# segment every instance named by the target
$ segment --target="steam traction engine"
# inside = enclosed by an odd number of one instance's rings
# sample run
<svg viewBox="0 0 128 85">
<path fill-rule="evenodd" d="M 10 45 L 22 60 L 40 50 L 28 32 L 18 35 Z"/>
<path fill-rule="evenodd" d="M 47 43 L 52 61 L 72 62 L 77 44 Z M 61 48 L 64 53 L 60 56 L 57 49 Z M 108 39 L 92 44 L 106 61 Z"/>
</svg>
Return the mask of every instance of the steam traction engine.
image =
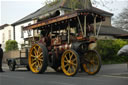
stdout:
<svg viewBox="0 0 128 85">
<path fill-rule="evenodd" d="M 74 76 L 80 69 L 85 71 L 86 72 L 91 75 L 93 75 L 99 72 L 101 65 L 101 58 L 97 52 L 95 50 L 96 46 L 96 42 L 99 32 L 100 28 L 98 29 L 96 29 L 96 23 L 101 22 L 101 24 L 104 19 L 104 16 L 95 11 L 81 10 L 76 10 L 71 13 L 60 16 L 55 17 L 41 21 L 35 24 L 25 27 L 24 26 L 24 30 L 40 30 L 40 40 L 35 42 L 31 47 L 30 51 L 29 52 L 29 56 L 28 60 L 30 69 L 32 72 L 37 74 L 40 73 L 44 73 L 48 66 L 49 66 L 56 70 L 57 71 L 63 71 L 65 75 L 70 76 Z"/>
</svg>

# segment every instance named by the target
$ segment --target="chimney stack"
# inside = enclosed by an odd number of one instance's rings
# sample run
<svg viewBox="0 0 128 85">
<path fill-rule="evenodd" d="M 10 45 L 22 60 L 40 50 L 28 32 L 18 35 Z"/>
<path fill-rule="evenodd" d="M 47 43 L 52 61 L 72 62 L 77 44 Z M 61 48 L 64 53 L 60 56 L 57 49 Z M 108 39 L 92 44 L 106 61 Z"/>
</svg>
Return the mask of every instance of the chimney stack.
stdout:
<svg viewBox="0 0 128 85">
<path fill-rule="evenodd" d="M 80 4 L 81 3 L 83 9 L 91 9 L 92 8 L 92 4 L 90 0 L 80 0 Z"/>
</svg>

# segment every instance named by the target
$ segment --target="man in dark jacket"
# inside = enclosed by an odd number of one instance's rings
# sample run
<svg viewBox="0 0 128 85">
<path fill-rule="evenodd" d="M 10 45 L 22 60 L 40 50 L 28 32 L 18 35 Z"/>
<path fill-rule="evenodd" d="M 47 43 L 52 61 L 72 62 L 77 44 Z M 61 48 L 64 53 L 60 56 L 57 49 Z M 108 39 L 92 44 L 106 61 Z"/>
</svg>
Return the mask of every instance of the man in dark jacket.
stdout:
<svg viewBox="0 0 128 85">
<path fill-rule="evenodd" d="M 1 47 L 1 43 L 0 46 L 0 72 L 4 72 L 2 69 L 2 63 L 3 55 L 3 51 Z"/>
</svg>

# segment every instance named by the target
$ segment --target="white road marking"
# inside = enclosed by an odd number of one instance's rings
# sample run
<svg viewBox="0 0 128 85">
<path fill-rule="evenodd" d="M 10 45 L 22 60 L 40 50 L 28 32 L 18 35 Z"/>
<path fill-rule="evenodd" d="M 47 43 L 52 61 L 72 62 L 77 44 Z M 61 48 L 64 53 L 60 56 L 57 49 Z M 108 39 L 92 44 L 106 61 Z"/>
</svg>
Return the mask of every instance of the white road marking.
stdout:
<svg viewBox="0 0 128 85">
<path fill-rule="evenodd" d="M 24 79 L 24 77 L 19 77 L 6 75 L 0 75 L 0 77 L 4 77 L 11 78 L 15 78 L 18 79 L 16 78 L 20 79 Z"/>
<path fill-rule="evenodd" d="M 115 78 L 119 78 L 128 79 L 128 77 L 126 77 L 119 75 L 99 75 L 99 77 L 108 77 Z"/>
</svg>

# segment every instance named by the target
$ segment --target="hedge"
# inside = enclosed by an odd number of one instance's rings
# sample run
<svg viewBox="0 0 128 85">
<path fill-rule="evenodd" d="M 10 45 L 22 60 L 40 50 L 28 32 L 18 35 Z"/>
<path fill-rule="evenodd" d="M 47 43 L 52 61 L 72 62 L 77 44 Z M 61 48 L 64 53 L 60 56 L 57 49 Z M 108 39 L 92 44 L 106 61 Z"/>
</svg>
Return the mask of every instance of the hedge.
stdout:
<svg viewBox="0 0 128 85">
<path fill-rule="evenodd" d="M 6 50 L 7 51 L 18 50 L 18 43 L 14 40 L 8 40 L 6 43 L 5 51 Z"/>
<path fill-rule="evenodd" d="M 110 64 L 121 63 L 128 62 L 128 56 L 117 56 L 117 53 L 120 49 L 121 48 L 125 45 L 128 44 L 128 40 L 114 39 L 116 40 L 98 40 L 97 43 L 98 44 L 97 49 L 100 54 L 102 58 L 102 62 L 105 64 Z"/>
</svg>

